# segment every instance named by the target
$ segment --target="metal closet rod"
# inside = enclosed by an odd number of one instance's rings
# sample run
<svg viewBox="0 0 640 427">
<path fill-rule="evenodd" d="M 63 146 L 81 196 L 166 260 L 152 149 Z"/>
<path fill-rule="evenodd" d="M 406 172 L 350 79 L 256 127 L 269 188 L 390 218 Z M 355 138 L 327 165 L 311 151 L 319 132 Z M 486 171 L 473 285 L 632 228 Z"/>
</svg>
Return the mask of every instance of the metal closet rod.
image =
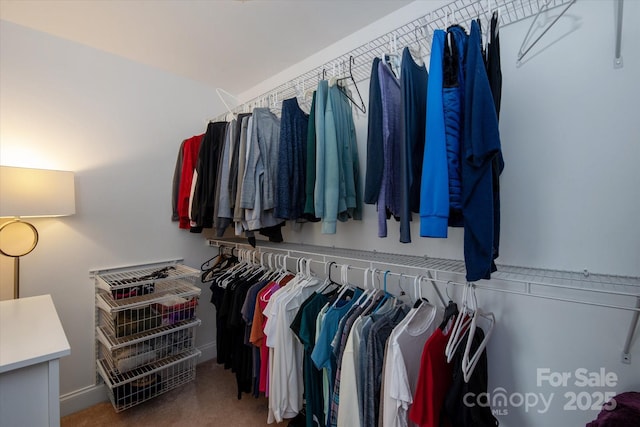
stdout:
<svg viewBox="0 0 640 427">
<path fill-rule="evenodd" d="M 534 281 L 532 280 L 528 281 L 519 279 L 511 279 L 511 281 L 523 284 L 528 291 L 523 291 L 513 290 L 501 287 L 488 286 L 481 283 L 472 283 L 477 289 L 481 289 L 503 293 L 534 297 L 544 299 L 588 305 L 606 308 L 612 308 L 640 313 L 640 307 L 633 307 L 582 300 L 577 299 L 532 293 L 531 286 L 541 286 L 564 289 L 628 296 L 628 295 L 613 291 L 607 291 L 599 289 L 582 288 L 578 289 L 574 287 L 567 286 Z M 298 260 L 301 258 L 310 259 L 314 262 L 322 264 L 326 267 L 331 262 L 325 259 L 335 257 L 331 255 L 284 248 L 268 248 L 255 248 L 247 249 L 247 251 L 254 251 L 258 253 L 273 253 L 277 255 L 284 255 L 273 251 L 286 252 L 286 259 Z M 367 260 L 359 258 L 352 258 L 351 261 L 368 262 L 371 264 L 386 265 L 391 267 L 402 268 L 422 269 L 426 271 L 425 279 L 435 284 L 439 284 L 461 286 L 467 286 L 469 283 L 452 280 L 439 279 L 431 274 L 432 270 L 426 267 L 386 263 L 382 261 Z M 311 258 L 291 255 L 291 252 L 304 253 L 325 258 L 321 261 Z M 414 275 L 390 271 L 390 274 L 400 277 L 415 278 L 422 275 Z M 368 267 L 355 266 L 347 263 L 339 263 L 335 262 L 335 265 L 347 265 L 352 269 L 357 269 L 363 271 Z M 218 245 L 222 246 L 231 244 L 227 242 L 219 241 Z M 387 270 L 386 268 L 378 269 L 383 272 Z M 247 245 L 249 244 L 239 243 L 241 245 Z M 636 297 L 640 300 L 640 294 Z M 233 246 L 238 244 L 231 243 Z"/>
<path fill-rule="evenodd" d="M 286 268 L 286 263 L 288 259 L 298 263 L 301 259 L 312 263 L 314 262 L 323 266 L 325 276 L 331 279 L 331 268 L 334 266 L 339 268 L 344 267 L 351 270 L 358 270 L 363 272 L 370 271 L 376 274 L 389 275 L 395 276 L 401 279 L 404 278 L 418 280 L 420 284 L 425 280 L 434 283 L 434 289 L 444 307 L 448 305 L 435 283 L 441 283 L 449 285 L 455 285 L 464 286 L 464 284 L 453 281 L 446 281 L 438 279 L 434 279 L 430 274 L 422 275 L 414 275 L 396 272 L 389 270 L 356 266 L 350 264 L 324 260 L 322 261 L 309 257 L 301 257 L 278 253 L 266 250 L 252 249 L 237 249 L 238 252 L 253 253 L 252 258 L 253 262 L 257 264 L 256 259 L 258 252 L 260 259 L 260 264 L 271 268 L 275 267 Z M 263 255 L 274 255 L 281 258 L 273 264 L 272 260 L 264 260 Z M 281 264 L 278 267 L 277 263 Z"/>
<path fill-rule="evenodd" d="M 291 79 L 260 95 L 246 101 L 217 116 L 214 120 L 223 120 L 230 111 L 236 113 L 249 111 L 251 106 L 258 106 L 274 99 L 282 100 L 295 96 L 302 85 L 306 89 L 315 87 L 322 78 L 324 72 L 331 72 L 341 64 L 344 71 L 348 70 L 349 61 L 353 58 L 352 73 L 357 84 L 368 79 L 372 60 L 389 51 L 389 46 L 395 38 L 398 47 L 421 45 L 427 55 L 430 50 L 430 42 L 434 29 L 445 28 L 452 23 L 465 23 L 477 18 L 488 17 L 494 10 L 499 10 L 499 26 L 503 27 L 523 20 L 535 15 L 543 8 L 549 10 L 576 1 L 574 0 L 456 0 L 445 5 L 369 41 L 327 62 Z"/>
<path fill-rule="evenodd" d="M 618 296 L 640 298 L 640 279 L 633 277 L 612 276 L 591 274 L 586 271 L 582 273 L 507 266 L 500 266 L 500 270 L 492 276 L 492 282 L 505 282 L 517 284 L 529 289 L 533 286 L 540 286 L 565 290 L 579 291 Z M 357 263 L 366 263 L 370 266 L 377 265 L 391 266 L 403 269 L 408 268 L 432 272 L 436 275 L 440 273 L 459 275 L 465 275 L 464 261 L 434 258 L 423 256 L 390 254 L 373 251 L 348 250 L 334 247 L 318 247 L 285 243 L 273 245 L 266 242 L 259 247 L 278 251 L 299 254 L 305 254 L 353 261 Z M 250 246 L 243 241 L 211 240 L 209 244 L 238 244 L 242 246 Z M 626 307 L 615 306 L 614 308 L 633 309 Z"/>
<path fill-rule="evenodd" d="M 510 294 L 533 297 L 550 300 L 624 310 L 633 312 L 622 353 L 621 359 L 624 364 L 631 364 L 630 350 L 640 316 L 640 293 L 633 295 L 612 291 L 607 291 L 598 289 L 580 288 L 512 278 L 502 278 L 496 280 L 509 281 L 524 284 L 525 291 L 519 291 L 503 288 L 499 288 L 473 283 L 474 288 Z M 636 302 L 635 307 L 622 306 L 615 304 L 608 304 L 562 297 L 551 296 L 532 293 L 531 287 L 536 285 L 570 290 L 607 293 L 619 296 L 635 296 Z M 387 264 L 395 267 L 404 268 L 420 269 L 425 270 L 426 276 L 409 275 L 394 272 L 384 269 L 379 269 L 387 274 L 410 278 L 422 277 L 431 282 L 440 300 L 445 305 L 443 297 L 436 284 L 466 286 L 470 283 L 463 283 L 450 280 L 443 280 L 436 277 L 438 271 L 424 266 L 392 264 Z M 267 254 L 277 251 L 286 252 L 286 255 L 278 254 L 283 256 L 285 261 L 289 258 L 298 260 L 305 257 L 292 256 L 290 252 L 302 253 L 322 257 L 324 261 L 319 261 L 312 258 L 304 258 L 324 265 L 326 270 L 327 264 L 346 265 L 349 264 L 339 264 L 332 261 L 327 261 L 327 257 L 334 258 L 334 255 L 295 249 L 281 248 L 272 248 L 260 249 L 252 247 L 244 251 L 261 252 Z M 218 246 L 234 245 L 239 251 L 238 245 L 249 247 L 248 243 L 235 243 L 216 240 L 209 240 L 210 246 L 213 242 Z M 350 258 L 355 261 L 371 263 L 369 269 L 375 264 L 385 264 L 385 260 L 369 261 L 362 258 Z M 365 271 L 365 267 L 354 266 L 348 265 L 353 268 Z M 449 271 L 443 271 L 448 274 L 460 274 L 459 272 Z"/>
</svg>

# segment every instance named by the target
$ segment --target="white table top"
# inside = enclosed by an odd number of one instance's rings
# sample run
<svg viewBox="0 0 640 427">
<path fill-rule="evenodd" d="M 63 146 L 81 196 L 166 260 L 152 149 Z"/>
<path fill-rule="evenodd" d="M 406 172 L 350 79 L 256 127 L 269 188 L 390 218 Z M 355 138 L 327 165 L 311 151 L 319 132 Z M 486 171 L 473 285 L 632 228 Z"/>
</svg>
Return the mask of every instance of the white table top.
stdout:
<svg viewBox="0 0 640 427">
<path fill-rule="evenodd" d="M 13 300 L 0 301 L 0 374 L 9 371 L 59 358 L 70 354 L 70 346 L 50 295 L 44 295 Z"/>
</svg>

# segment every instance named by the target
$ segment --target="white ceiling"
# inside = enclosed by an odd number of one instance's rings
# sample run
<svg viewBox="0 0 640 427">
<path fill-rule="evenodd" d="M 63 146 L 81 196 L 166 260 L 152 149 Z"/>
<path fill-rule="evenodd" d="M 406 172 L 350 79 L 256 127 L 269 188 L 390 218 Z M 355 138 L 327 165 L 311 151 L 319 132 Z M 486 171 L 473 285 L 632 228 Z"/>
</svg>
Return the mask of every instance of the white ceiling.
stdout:
<svg viewBox="0 0 640 427">
<path fill-rule="evenodd" d="M 256 0 L 252 1 L 222 0 L 0 0 L 0 19 L 8 21 L 79 43 L 235 93 L 240 93 L 361 28 L 408 4 L 410 0 Z"/>
</svg>

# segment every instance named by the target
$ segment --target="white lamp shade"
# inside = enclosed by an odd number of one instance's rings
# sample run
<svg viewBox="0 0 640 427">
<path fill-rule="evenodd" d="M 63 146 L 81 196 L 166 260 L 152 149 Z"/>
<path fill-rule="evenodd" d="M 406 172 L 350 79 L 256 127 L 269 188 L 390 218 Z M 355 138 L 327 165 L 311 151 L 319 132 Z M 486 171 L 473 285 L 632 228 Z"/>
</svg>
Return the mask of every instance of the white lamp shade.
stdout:
<svg viewBox="0 0 640 427">
<path fill-rule="evenodd" d="M 64 171 L 0 166 L 0 217 L 31 217 L 54 216 L 65 216 L 75 214 L 75 197 L 74 172 Z"/>
</svg>

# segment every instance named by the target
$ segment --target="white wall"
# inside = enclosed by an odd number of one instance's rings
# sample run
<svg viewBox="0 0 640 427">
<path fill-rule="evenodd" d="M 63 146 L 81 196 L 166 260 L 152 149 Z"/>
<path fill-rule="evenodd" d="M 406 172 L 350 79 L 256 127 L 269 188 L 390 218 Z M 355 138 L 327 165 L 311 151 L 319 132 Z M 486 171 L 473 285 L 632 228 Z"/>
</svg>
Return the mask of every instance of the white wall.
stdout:
<svg viewBox="0 0 640 427">
<path fill-rule="evenodd" d="M 223 110 L 213 88 L 114 56 L 3 21 L 0 27 L 0 122 L 1 133 L 0 158 L 3 165 L 52 168 L 76 171 L 76 214 L 70 217 L 32 220 L 41 235 L 38 247 L 21 260 L 21 297 L 51 293 L 71 346 L 71 355 L 61 360 L 61 389 L 63 414 L 82 408 L 93 399 L 106 399 L 103 389 L 95 392 L 94 339 L 94 289 L 89 270 L 181 258 L 189 265 L 197 268 L 215 251 L 205 246 L 202 236 L 180 229 L 171 220 L 171 182 L 178 149 L 183 139 L 204 131 L 207 121 Z M 215 350 L 215 318 L 209 290 L 204 285 L 198 315 L 204 320 L 197 333 L 197 344 L 211 358 Z M 3 288 L 11 285 L 10 262 L 3 258 Z"/>
<path fill-rule="evenodd" d="M 579 0 L 516 68 L 516 54 L 533 18 L 501 29 L 503 91 L 500 129 L 506 167 L 502 177 L 502 231 L 500 264 L 541 268 L 640 276 L 640 199 L 638 191 L 640 187 L 640 123 L 638 115 L 640 52 L 634 42 L 640 38 L 636 21 L 640 16 L 640 2 L 625 2 L 622 52 L 625 67 L 613 69 L 614 41 L 614 1 Z M 554 393 L 550 407 L 544 414 L 523 407 L 509 406 L 506 414 L 497 417 L 507 427 L 583 425 L 597 416 L 597 410 L 564 410 L 571 393 L 587 392 L 592 400 L 603 392 L 640 391 L 640 346 L 637 331 L 632 349 L 632 365 L 621 364 L 621 352 L 631 319 L 631 312 L 482 291 L 477 293 L 481 306 L 496 313 L 498 323 L 488 348 L 490 392 L 502 386 L 509 393 L 542 393 L 546 400 Z M 399 244 L 399 226 L 391 220 L 387 239 L 377 239 L 375 206 L 366 206 L 363 222 L 339 223 L 337 235 L 321 235 L 319 224 L 306 224 L 301 232 L 286 231 L 285 241 L 416 255 L 463 259 L 463 232 L 451 229 L 447 240 L 419 238 L 417 219 L 412 225 L 412 244 Z M 242 94 L 242 99 L 249 99 L 423 14 L 442 3 L 416 2 Z M 595 372 L 602 368 L 619 376 L 616 386 L 579 388 L 574 383 L 576 368 Z M 574 374 L 566 387 L 553 388 L 544 383 L 538 388 L 536 377 L 538 368 Z M 356 118 L 361 165 L 366 153 L 366 117 Z M 360 92 L 367 97 L 368 81 L 359 84 Z"/>
</svg>

